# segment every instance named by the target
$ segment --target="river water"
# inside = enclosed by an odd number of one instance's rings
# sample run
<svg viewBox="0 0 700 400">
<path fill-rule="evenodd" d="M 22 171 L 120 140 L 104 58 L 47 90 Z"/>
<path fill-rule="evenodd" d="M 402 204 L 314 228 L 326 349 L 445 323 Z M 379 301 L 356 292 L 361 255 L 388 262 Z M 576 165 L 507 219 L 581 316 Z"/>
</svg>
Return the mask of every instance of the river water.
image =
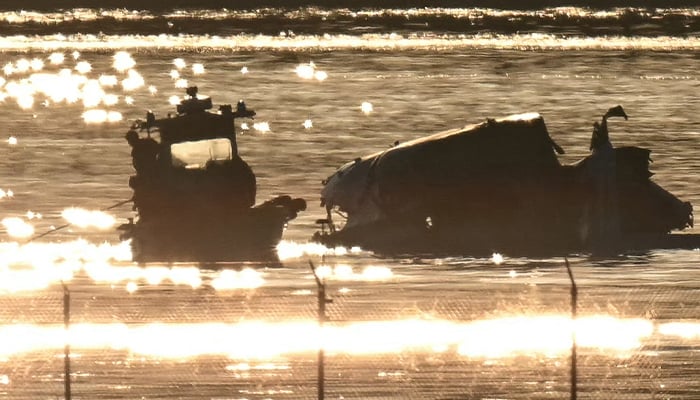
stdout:
<svg viewBox="0 0 700 400">
<path fill-rule="evenodd" d="M 64 396 L 64 344 L 70 344 L 71 389 L 73 398 L 293 399 L 317 397 L 318 349 L 324 348 L 326 398 L 558 399 L 569 397 L 572 336 L 577 340 L 577 397 L 595 399 L 697 399 L 700 395 L 700 279 L 698 250 L 663 250 L 598 259 L 584 254 L 567 255 L 578 287 L 577 319 L 571 320 L 571 286 L 563 258 L 527 259 L 496 253 L 491 258 L 387 257 L 358 249 L 328 249 L 310 243 L 316 219 L 326 216 L 319 204 L 320 182 L 348 160 L 423 135 L 516 113 L 540 112 L 554 140 L 567 151 L 561 162 L 572 163 L 587 155 L 592 123 L 613 105 L 624 105 L 630 121 L 611 120 L 612 143 L 651 148 L 653 180 L 685 201 L 700 205 L 700 132 L 699 9 L 590 11 L 570 8 L 528 12 L 481 9 L 337 10 L 182 11 L 76 10 L 0 13 L 1 109 L 0 210 L 3 220 L 0 265 L 0 399 L 58 398 Z M 257 174 L 259 203 L 282 193 L 305 198 L 310 206 L 289 224 L 279 248 L 281 264 L 245 263 L 211 267 L 182 263 L 140 266 L 131 262 L 128 244 L 120 242 L 115 227 L 134 214 L 128 205 L 97 213 L 130 197 L 131 159 L 124 135 L 132 121 L 152 110 L 161 117 L 175 110 L 170 101 L 190 84 L 219 104 L 243 100 L 258 113 L 254 121 L 237 121 L 239 152 Z M 317 288 L 308 261 L 312 261 L 327 284 L 327 321 L 318 329 Z M 64 281 L 69 298 L 70 330 L 64 330 Z"/>
</svg>

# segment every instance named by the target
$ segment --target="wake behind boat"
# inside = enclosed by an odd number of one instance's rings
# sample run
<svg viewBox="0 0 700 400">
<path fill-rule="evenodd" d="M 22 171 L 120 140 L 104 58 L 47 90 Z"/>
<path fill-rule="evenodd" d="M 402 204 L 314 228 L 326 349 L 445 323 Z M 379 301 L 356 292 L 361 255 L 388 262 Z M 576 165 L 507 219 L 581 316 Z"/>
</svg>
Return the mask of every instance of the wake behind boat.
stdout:
<svg viewBox="0 0 700 400">
<path fill-rule="evenodd" d="M 230 105 L 221 105 L 218 112 L 211 112 L 212 104 L 211 98 L 198 96 L 196 86 L 187 90 L 189 97 L 178 105 L 176 115 L 158 119 L 149 111 L 145 122 L 139 121 L 126 133 L 136 173 L 128 182 L 134 193 L 133 198 L 137 219 L 121 226 L 122 239 L 130 239 L 134 261 L 198 261 L 202 262 L 263 260 L 276 259 L 275 247 L 281 239 L 285 225 L 307 206 L 303 199 L 280 196 L 255 206 L 256 178 L 251 168 L 238 154 L 234 123 L 234 118 L 251 118 L 256 114 L 241 101 L 234 111 Z"/>
<path fill-rule="evenodd" d="M 627 117 L 621 106 L 609 110 L 595 126 L 591 144 L 591 155 L 572 165 L 561 165 L 556 154 L 565 152 L 550 137 L 543 118 L 538 114 L 524 114 L 439 133 L 394 146 L 384 151 L 359 158 L 342 166 L 325 181 L 321 194 L 321 205 L 326 207 L 327 218 L 318 220 L 322 229 L 314 235 L 314 240 L 332 246 L 338 245 L 355 246 L 386 253 L 453 253 L 467 255 L 487 255 L 497 251 L 512 255 L 563 254 L 574 252 L 615 252 L 664 247 L 699 247 L 700 239 L 697 235 L 674 235 L 670 233 L 693 225 L 692 204 L 680 200 L 650 179 L 650 150 L 638 147 L 613 147 L 608 136 L 607 119 L 613 117 Z M 335 224 L 339 214 L 343 224 Z"/>
</svg>

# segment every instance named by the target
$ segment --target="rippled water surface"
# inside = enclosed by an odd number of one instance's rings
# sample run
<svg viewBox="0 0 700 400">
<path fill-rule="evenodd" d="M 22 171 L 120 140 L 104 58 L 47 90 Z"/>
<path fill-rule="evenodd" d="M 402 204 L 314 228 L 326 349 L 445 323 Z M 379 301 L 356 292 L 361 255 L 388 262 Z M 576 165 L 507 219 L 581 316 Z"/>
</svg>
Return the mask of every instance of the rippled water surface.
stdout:
<svg viewBox="0 0 700 400">
<path fill-rule="evenodd" d="M 70 344 L 72 389 L 74 398 L 292 399 L 316 397 L 317 350 L 324 347 L 327 398 L 440 398 L 509 399 L 569 397 L 572 334 L 576 337 L 579 399 L 696 399 L 700 392 L 697 361 L 700 348 L 700 253 L 694 250 L 666 250 L 604 258 L 568 255 L 578 288 L 578 319 L 570 320 L 570 284 L 563 258 L 524 259 L 496 253 L 492 258 L 387 257 L 357 249 L 325 249 L 308 243 L 324 211 L 318 204 L 321 181 L 350 159 L 423 135 L 514 113 L 540 112 L 554 140 L 568 151 L 561 160 L 569 164 L 587 155 L 592 123 L 611 106 L 622 104 L 631 119 L 610 121 L 612 143 L 651 148 L 653 180 L 684 200 L 700 205 L 700 131 L 698 9 L 596 12 L 574 9 L 525 12 L 487 10 L 283 11 L 270 9 L 256 12 L 209 11 L 169 13 L 85 10 L 54 13 L 4 12 L 0 26 L 1 106 L 0 210 L 2 221 L 0 251 L 0 398 L 58 398 L 64 393 L 64 344 Z M 161 117 L 172 111 L 171 96 L 182 96 L 187 85 L 196 85 L 217 104 L 244 101 L 258 113 L 254 121 L 237 121 L 239 152 L 257 174 L 259 203 L 281 193 L 306 198 L 310 207 L 289 224 L 280 247 L 281 265 L 253 263 L 211 266 L 185 264 L 140 266 L 132 263 L 127 243 L 120 243 L 114 226 L 134 216 L 129 204 L 91 215 L 129 198 L 130 150 L 123 137 L 131 122 L 151 110 Z M 316 285 L 308 263 L 313 262 L 327 282 L 328 322 L 318 328 Z M 64 281 L 69 295 L 71 330 L 64 331 Z M 60 228 L 32 242 L 27 239 Z M 96 221 L 111 227 L 99 230 Z"/>
</svg>

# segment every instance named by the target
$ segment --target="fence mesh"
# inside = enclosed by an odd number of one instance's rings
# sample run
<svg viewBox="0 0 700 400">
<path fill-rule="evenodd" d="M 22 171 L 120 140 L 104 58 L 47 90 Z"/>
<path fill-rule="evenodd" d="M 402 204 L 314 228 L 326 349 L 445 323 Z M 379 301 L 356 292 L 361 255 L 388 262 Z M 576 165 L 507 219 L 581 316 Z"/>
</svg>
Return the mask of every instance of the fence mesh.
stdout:
<svg viewBox="0 0 700 400">
<path fill-rule="evenodd" d="M 64 398 L 64 344 L 70 343 L 70 385 L 72 398 L 111 399 L 127 398 L 248 399 L 305 399 L 318 398 L 319 348 L 323 347 L 324 398 L 393 399 L 495 399 L 570 398 L 571 379 L 570 285 L 566 273 L 556 261 L 535 268 L 528 263 L 495 270 L 476 265 L 465 268 L 442 265 L 416 271 L 413 265 L 394 264 L 393 275 L 378 280 L 358 274 L 366 260 L 355 265 L 331 266 L 325 280 L 328 302 L 323 330 L 318 327 L 317 285 L 304 261 L 280 269 L 227 266 L 224 270 L 198 271 L 201 282 L 195 286 L 165 279 L 157 283 L 143 278 L 98 282 L 81 272 L 68 282 L 70 297 L 70 331 L 65 336 L 63 289 L 58 281 L 41 290 L 4 292 L 0 298 L 0 397 L 11 399 Z M 680 280 L 664 284 L 604 277 L 606 270 L 597 270 L 595 278 L 587 271 L 578 282 L 577 357 L 577 397 L 591 399 L 698 398 L 700 366 L 695 358 L 699 348 L 697 284 Z M 221 287 L 222 271 L 257 277 L 261 282 L 253 287 Z M 690 336 L 671 330 L 681 325 Z M 585 268 L 579 260 L 574 272 Z"/>
</svg>

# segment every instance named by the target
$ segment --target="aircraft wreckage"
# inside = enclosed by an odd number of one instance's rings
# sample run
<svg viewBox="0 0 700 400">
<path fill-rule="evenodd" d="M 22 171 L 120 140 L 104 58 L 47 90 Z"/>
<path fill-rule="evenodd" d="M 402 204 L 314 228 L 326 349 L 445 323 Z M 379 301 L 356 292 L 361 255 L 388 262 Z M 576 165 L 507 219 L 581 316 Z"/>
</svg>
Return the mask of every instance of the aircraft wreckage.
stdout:
<svg viewBox="0 0 700 400">
<path fill-rule="evenodd" d="M 550 137 L 543 118 L 538 114 L 523 114 L 447 131 L 396 145 L 386 150 L 356 159 L 344 165 L 322 183 L 321 204 L 326 210 L 326 217 L 317 221 L 322 226 L 313 239 L 328 246 L 357 246 L 378 252 L 399 254 L 452 253 L 467 255 L 489 255 L 493 252 L 502 252 L 512 255 L 551 255 L 608 251 L 619 252 L 657 248 L 700 247 L 700 235 L 671 233 L 693 226 L 692 204 L 680 200 L 651 180 L 649 149 L 638 147 L 614 147 L 609 140 L 607 122 L 610 117 L 627 117 L 621 106 L 611 108 L 595 125 L 590 146 L 591 154 L 570 166 L 561 164 L 556 154 L 565 152 Z"/>
</svg>

